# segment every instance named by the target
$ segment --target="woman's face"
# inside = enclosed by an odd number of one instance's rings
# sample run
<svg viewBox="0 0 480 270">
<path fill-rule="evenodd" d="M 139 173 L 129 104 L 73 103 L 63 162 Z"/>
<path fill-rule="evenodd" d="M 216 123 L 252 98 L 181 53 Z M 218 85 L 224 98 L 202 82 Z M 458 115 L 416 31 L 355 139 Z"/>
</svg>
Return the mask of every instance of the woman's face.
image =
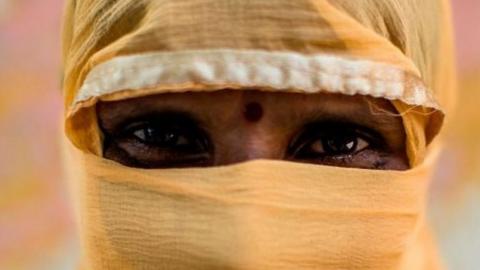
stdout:
<svg viewBox="0 0 480 270">
<path fill-rule="evenodd" d="M 352 96 L 329 94 L 303 94 L 270 92 L 223 90 L 223 91 L 192 93 L 169 93 L 120 101 L 100 103 L 97 108 L 100 125 L 105 135 L 104 146 L 104 156 L 128 166 L 143 168 L 175 168 L 225 165 L 255 159 L 275 159 L 335 166 L 376 169 L 404 170 L 409 168 L 405 148 L 405 135 L 402 121 L 389 101 L 361 96 Z"/>
</svg>

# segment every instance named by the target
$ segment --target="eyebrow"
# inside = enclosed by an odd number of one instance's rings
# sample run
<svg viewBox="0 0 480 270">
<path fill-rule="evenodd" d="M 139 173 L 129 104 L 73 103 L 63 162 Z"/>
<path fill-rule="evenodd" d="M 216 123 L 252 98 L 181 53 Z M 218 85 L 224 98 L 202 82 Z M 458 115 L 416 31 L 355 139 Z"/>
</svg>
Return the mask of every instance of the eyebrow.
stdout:
<svg viewBox="0 0 480 270">
<path fill-rule="evenodd" d="M 130 123 L 134 122 L 149 121 L 159 121 L 157 120 L 166 121 L 174 121 L 197 125 L 202 126 L 204 125 L 203 121 L 193 113 L 183 109 L 160 108 L 160 109 L 141 111 L 136 111 L 125 116 L 123 113 L 118 114 L 114 113 L 112 119 L 117 119 L 113 121 L 107 121 L 112 126 L 105 126 L 103 122 L 100 125 L 104 131 L 108 131 L 110 133 L 115 133 L 119 132 Z"/>
<path fill-rule="evenodd" d="M 400 116 L 396 116 L 385 113 L 386 114 L 378 113 L 372 113 L 371 111 L 359 110 L 345 111 L 341 111 L 325 110 L 323 107 L 322 109 L 309 112 L 304 116 L 306 120 L 311 122 L 319 120 L 324 120 L 340 122 L 349 123 L 354 122 L 361 125 L 374 129 L 389 130 L 396 130 L 402 122 L 401 121 Z"/>
</svg>

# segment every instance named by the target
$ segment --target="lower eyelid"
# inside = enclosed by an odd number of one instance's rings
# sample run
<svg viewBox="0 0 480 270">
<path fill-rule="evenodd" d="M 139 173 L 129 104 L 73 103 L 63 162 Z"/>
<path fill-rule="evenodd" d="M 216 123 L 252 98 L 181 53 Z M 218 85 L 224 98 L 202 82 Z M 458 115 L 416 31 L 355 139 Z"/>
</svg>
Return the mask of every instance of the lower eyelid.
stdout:
<svg viewBox="0 0 480 270">
<path fill-rule="evenodd" d="M 356 168 L 373 169 L 381 169 L 388 165 L 388 159 L 383 158 L 381 154 L 374 150 L 370 150 L 366 149 L 368 150 L 363 150 L 356 153 L 347 155 L 339 156 L 328 156 L 317 162 L 323 164 L 328 164 L 334 166 L 339 166 Z"/>
<path fill-rule="evenodd" d="M 156 156 L 176 156 L 187 156 L 187 159 L 192 156 L 199 155 L 212 155 L 211 151 L 206 150 L 202 147 L 201 149 L 200 146 L 193 151 L 186 150 L 165 148 L 161 148 L 160 146 L 150 145 L 142 141 L 137 138 L 133 138 L 125 138 L 117 141 L 117 146 L 127 152 L 129 155 L 138 157 L 143 155 Z"/>
<path fill-rule="evenodd" d="M 124 145 L 120 146 L 116 146 L 127 156 L 136 163 L 140 163 L 144 165 L 148 165 L 148 163 L 157 164 L 161 164 L 163 167 L 163 163 L 169 164 L 182 163 L 187 163 L 185 164 L 194 163 L 204 163 L 211 158 L 206 153 L 192 154 L 188 154 L 156 149 L 154 149 L 151 147 L 143 145 Z"/>
</svg>

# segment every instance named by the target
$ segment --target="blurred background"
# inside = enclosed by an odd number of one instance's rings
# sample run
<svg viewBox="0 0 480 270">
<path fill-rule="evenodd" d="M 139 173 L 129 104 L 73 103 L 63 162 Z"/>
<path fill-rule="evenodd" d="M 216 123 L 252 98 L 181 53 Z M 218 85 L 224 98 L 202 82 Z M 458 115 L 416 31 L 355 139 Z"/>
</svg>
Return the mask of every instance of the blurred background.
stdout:
<svg viewBox="0 0 480 270">
<path fill-rule="evenodd" d="M 78 253 L 73 217 L 70 211 L 66 186 L 62 173 L 59 143 L 61 137 L 60 122 L 62 111 L 60 83 L 60 29 L 63 0 L 0 0 L 0 181 L 0 270 L 23 269 L 75 269 Z M 458 270 L 480 270 L 480 43 L 480 0 L 453 0 L 460 85 L 459 100 L 460 105 L 446 134 L 447 144 L 440 160 L 431 194 L 430 217 L 434 225 L 443 256 L 449 269 Z"/>
</svg>

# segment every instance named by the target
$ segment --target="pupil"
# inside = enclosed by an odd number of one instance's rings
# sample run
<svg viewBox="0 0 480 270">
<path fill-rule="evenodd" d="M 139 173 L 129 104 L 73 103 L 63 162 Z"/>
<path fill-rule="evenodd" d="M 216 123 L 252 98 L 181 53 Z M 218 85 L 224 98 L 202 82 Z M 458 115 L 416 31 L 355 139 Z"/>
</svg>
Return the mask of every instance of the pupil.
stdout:
<svg viewBox="0 0 480 270">
<path fill-rule="evenodd" d="M 144 129 L 145 136 L 145 140 L 151 142 L 155 140 L 155 131 L 151 128 L 148 128 Z"/>
<path fill-rule="evenodd" d="M 168 144 L 175 143 L 177 138 L 175 133 L 171 132 L 166 132 L 164 135 L 163 141 Z"/>
<path fill-rule="evenodd" d="M 352 137 L 347 137 L 343 136 L 345 137 L 334 138 L 330 138 L 326 140 L 326 143 L 324 147 L 326 151 L 335 154 L 347 154 L 353 152 L 356 148 L 357 142 L 356 138 Z"/>
<path fill-rule="evenodd" d="M 154 128 L 145 128 L 144 131 L 145 140 L 148 142 L 153 143 L 159 144 L 165 146 L 175 146 L 177 142 L 178 138 L 177 134 L 173 131 L 170 131 L 162 132 Z"/>
<path fill-rule="evenodd" d="M 178 143 L 178 138 L 179 140 L 178 134 L 173 131 L 168 131 L 161 134 L 163 135 L 158 137 L 161 138 L 160 144 L 164 146 L 171 147 L 176 147 Z"/>
</svg>

